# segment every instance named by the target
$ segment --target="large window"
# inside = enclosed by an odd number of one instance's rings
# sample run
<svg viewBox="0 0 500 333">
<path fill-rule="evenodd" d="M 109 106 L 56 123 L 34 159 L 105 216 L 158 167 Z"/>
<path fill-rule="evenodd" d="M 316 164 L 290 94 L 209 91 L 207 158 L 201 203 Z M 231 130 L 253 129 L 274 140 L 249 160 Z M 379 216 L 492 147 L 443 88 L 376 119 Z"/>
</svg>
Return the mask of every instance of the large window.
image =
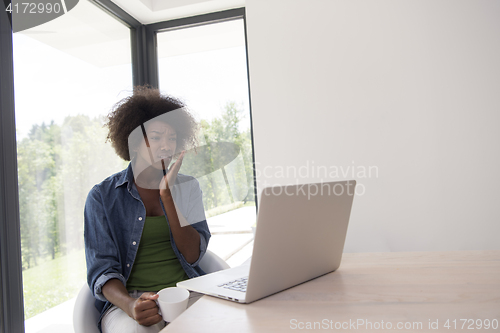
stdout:
<svg viewBox="0 0 500 333">
<path fill-rule="evenodd" d="M 234 266 L 247 259 L 251 252 L 256 211 L 245 39 L 242 9 L 188 18 L 197 22 L 186 26 L 168 23 L 169 29 L 159 28 L 164 22 L 144 26 L 108 0 L 94 0 L 101 8 L 85 0 L 80 0 L 75 8 L 57 19 L 13 35 L 14 80 L 20 227 L 25 326 L 25 332 L 72 332 L 72 316 L 73 304 L 78 291 L 86 282 L 86 273 L 83 238 L 83 209 L 87 194 L 93 185 L 126 166 L 105 141 L 104 117 L 116 102 L 132 93 L 133 83 L 159 85 L 160 90 L 183 100 L 201 123 L 199 151 L 209 152 L 210 167 L 196 175 L 204 192 L 204 202 L 212 237 L 209 248 Z M 187 157 L 180 172 L 194 174 L 197 166 Z M 2 96 L 9 96 L 9 92 L 2 86 Z M 10 222 L 2 216 L 2 227 Z M 113 18 L 102 9 L 117 14 Z M 11 203 L 2 195 L 2 203 Z M 12 144 L 2 141 L 2 148 Z M 158 63 L 152 64 L 150 59 L 158 59 Z M 14 174 L 13 167 L 5 175 Z M 17 308 L 11 312 L 19 317 Z M 2 266 L 2 280 L 6 274 Z M 2 308 L 3 315 L 10 312 Z M 2 42 L 3 47 L 11 45 Z"/>
<path fill-rule="evenodd" d="M 67 325 L 66 332 L 71 331 L 71 323 L 52 322 L 46 311 L 66 302 L 71 302 L 52 310 L 60 315 L 63 307 L 72 308 L 71 301 L 86 281 L 86 271 L 83 240 L 83 209 L 87 194 L 92 186 L 116 171 L 123 169 L 124 163 L 115 154 L 110 145 L 105 143 L 106 133 L 103 127 L 103 117 L 120 98 L 132 93 L 132 74 L 129 29 L 94 5 L 86 1 L 81 1 L 74 9 L 56 20 L 13 35 L 19 194 L 24 301 L 26 332 L 37 332 L 52 325 Z M 43 312 L 45 316 L 36 316 Z"/>
<path fill-rule="evenodd" d="M 248 251 L 238 255 L 246 245 L 250 245 L 253 238 L 252 227 L 255 223 L 255 205 L 252 160 L 252 152 L 245 36 L 243 18 L 189 27 L 180 26 L 157 34 L 158 63 L 159 71 L 159 86 L 162 91 L 182 99 L 199 119 L 201 124 L 200 140 L 202 151 L 204 147 L 211 152 L 202 163 L 214 165 L 198 176 L 204 195 L 204 203 L 212 238 L 209 244 L 209 248 L 233 265 L 239 264 L 249 255 Z M 191 159 L 186 158 L 181 172 L 195 172 L 200 162 L 200 157 Z"/>
</svg>

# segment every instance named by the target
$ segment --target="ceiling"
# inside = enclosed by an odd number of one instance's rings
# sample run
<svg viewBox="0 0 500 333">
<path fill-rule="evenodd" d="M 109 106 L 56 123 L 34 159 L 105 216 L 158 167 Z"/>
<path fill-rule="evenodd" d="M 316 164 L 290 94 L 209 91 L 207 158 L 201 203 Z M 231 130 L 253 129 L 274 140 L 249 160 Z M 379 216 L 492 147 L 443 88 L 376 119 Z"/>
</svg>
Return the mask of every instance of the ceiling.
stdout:
<svg viewBox="0 0 500 333">
<path fill-rule="evenodd" d="M 203 14 L 236 8 L 240 8 L 245 6 L 245 0 L 111 0 L 116 4 L 143 24 L 147 24 L 185 17 Z"/>
<path fill-rule="evenodd" d="M 99 67 L 106 67 L 130 63 L 130 33 L 128 28 L 86 0 L 80 0 L 77 6 L 66 14 L 54 20 L 18 33 L 42 43 L 67 54 Z M 143 24 L 147 24 L 235 8 L 242 8 L 245 4 L 245 0 L 112 0 L 119 6 Z M 201 49 L 210 49 L 219 44 L 213 40 L 217 35 L 226 42 L 235 38 L 229 38 L 227 32 L 212 31 L 214 28 L 205 32 L 211 36 L 203 43 L 203 36 L 198 33 L 197 38 L 202 40 L 196 45 L 200 45 Z M 185 47 L 176 44 L 175 50 L 168 52 L 164 56 L 179 54 L 190 51 Z M 190 31 L 176 33 L 170 38 L 176 40 L 189 38 Z"/>
</svg>

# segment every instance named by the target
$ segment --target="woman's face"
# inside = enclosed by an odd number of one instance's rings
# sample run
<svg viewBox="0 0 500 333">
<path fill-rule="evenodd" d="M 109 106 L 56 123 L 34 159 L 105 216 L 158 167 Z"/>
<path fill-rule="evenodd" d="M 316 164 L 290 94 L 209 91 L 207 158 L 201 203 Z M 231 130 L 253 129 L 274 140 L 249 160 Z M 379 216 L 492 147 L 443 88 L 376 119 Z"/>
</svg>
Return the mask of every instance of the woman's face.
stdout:
<svg viewBox="0 0 500 333">
<path fill-rule="evenodd" d="M 173 156 L 176 152 L 177 144 L 177 135 L 175 129 L 167 123 L 155 120 L 146 123 L 144 126 L 149 144 L 149 148 L 148 148 L 145 140 L 142 140 L 137 150 L 137 162 L 138 162 L 144 165 L 151 165 L 157 169 L 162 169 L 162 165 L 161 161 L 163 160 L 166 169 L 170 165 Z"/>
</svg>

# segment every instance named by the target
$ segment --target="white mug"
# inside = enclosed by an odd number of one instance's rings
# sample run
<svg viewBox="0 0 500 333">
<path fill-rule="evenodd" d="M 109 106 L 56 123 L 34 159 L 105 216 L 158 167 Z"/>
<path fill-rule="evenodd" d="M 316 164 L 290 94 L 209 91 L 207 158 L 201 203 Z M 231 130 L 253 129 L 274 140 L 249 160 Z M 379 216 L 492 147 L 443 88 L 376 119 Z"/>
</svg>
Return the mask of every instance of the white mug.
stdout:
<svg viewBox="0 0 500 333">
<path fill-rule="evenodd" d="M 166 322 L 171 322 L 177 317 L 185 310 L 186 310 L 190 294 L 188 290 L 181 288 L 175 287 L 171 287 L 160 290 L 157 294 L 159 295 L 157 301 L 161 315 Z"/>
</svg>

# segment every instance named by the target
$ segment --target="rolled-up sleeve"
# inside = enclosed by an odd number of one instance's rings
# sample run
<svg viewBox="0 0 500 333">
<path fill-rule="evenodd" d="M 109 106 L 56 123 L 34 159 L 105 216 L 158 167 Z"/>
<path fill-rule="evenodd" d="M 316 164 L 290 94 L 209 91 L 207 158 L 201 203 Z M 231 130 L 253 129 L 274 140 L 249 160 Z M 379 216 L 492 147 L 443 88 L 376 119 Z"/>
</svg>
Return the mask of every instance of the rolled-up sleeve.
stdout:
<svg viewBox="0 0 500 333">
<path fill-rule="evenodd" d="M 179 255 L 183 258 L 186 263 L 192 267 L 198 266 L 203 257 L 207 250 L 208 244 L 208 240 L 210 239 L 211 235 L 209 231 L 208 230 L 208 226 L 206 221 L 205 220 L 192 225 L 197 231 L 200 235 L 200 254 L 198 258 L 195 262 L 191 263 L 187 262 L 179 251 Z M 205 226 L 202 225 L 205 224 Z"/>
<path fill-rule="evenodd" d="M 109 227 L 107 214 L 103 208 L 103 200 L 98 188 L 95 186 L 89 193 L 86 201 L 84 213 L 84 235 L 87 270 L 87 282 L 94 295 L 98 300 L 107 301 L 102 292 L 102 286 L 111 279 L 119 279 L 125 286 L 126 280 L 123 275 L 122 268 L 119 260 L 120 256 L 117 245 L 114 240 L 113 235 Z"/>
</svg>

